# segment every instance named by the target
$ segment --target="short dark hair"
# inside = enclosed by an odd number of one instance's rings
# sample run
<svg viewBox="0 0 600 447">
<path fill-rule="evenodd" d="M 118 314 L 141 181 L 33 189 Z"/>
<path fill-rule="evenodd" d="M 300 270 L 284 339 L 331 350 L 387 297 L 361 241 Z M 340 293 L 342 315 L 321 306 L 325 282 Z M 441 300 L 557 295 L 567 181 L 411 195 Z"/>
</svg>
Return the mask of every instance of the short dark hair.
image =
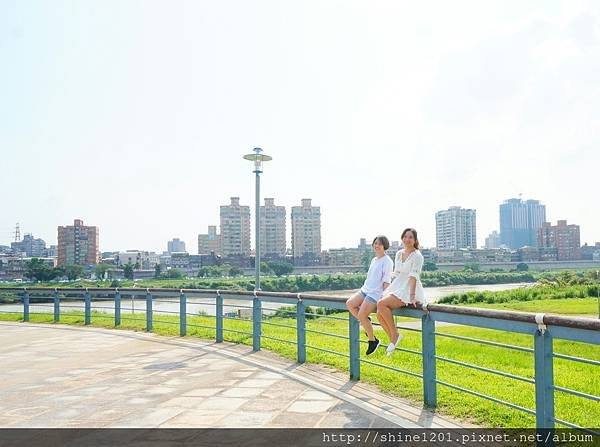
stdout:
<svg viewBox="0 0 600 447">
<path fill-rule="evenodd" d="M 374 238 L 371 245 L 374 245 L 375 242 L 378 242 L 383 245 L 384 249 L 384 250 L 388 250 L 390 246 L 390 245 L 389 241 L 387 237 L 382 235 L 379 235 Z"/>
</svg>

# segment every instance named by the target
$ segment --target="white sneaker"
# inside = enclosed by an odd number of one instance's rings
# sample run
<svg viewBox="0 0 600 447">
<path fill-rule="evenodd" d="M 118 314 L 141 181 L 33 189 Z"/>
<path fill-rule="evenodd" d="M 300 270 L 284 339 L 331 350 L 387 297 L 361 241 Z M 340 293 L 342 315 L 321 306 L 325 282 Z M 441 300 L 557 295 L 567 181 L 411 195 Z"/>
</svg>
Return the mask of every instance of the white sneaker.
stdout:
<svg viewBox="0 0 600 447">
<path fill-rule="evenodd" d="M 397 343 L 390 343 L 387 348 L 386 351 L 386 355 L 389 357 L 393 354 L 398 343 L 402 340 L 403 336 L 402 334 L 399 334 L 399 336 L 396 342 Z"/>
</svg>

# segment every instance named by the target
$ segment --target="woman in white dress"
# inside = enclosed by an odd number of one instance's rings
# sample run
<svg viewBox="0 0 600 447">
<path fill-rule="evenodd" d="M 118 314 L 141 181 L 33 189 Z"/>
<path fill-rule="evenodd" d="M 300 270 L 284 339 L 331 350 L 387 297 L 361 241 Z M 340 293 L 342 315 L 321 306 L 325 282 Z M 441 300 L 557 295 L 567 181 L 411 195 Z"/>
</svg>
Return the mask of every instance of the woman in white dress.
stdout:
<svg viewBox="0 0 600 447">
<path fill-rule="evenodd" d="M 420 278 L 424 260 L 423 256 L 419 250 L 419 244 L 416 230 L 412 228 L 406 228 L 402 234 L 403 250 L 398 251 L 395 258 L 395 267 L 392 276 L 392 282 L 377 305 L 377 316 L 380 324 L 389 337 L 390 343 L 385 351 L 388 356 L 392 355 L 398 343 L 403 337 L 398 331 L 393 316 L 393 310 L 406 306 L 413 305 L 416 309 L 416 302 L 425 303 L 424 290 Z"/>
</svg>

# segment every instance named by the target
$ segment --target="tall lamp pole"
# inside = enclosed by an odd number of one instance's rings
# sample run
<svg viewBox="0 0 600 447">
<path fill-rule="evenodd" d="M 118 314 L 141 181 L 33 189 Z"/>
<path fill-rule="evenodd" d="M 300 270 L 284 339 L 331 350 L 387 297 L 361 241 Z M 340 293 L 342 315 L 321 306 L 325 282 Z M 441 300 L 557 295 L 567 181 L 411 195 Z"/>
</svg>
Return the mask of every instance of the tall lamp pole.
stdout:
<svg viewBox="0 0 600 447">
<path fill-rule="evenodd" d="M 260 173 L 262 173 L 262 163 L 268 161 L 272 160 L 272 157 L 262 153 L 263 152 L 261 148 L 253 148 L 254 153 L 245 155 L 242 157 L 245 159 L 254 162 L 255 185 L 255 290 L 260 290 Z"/>
</svg>

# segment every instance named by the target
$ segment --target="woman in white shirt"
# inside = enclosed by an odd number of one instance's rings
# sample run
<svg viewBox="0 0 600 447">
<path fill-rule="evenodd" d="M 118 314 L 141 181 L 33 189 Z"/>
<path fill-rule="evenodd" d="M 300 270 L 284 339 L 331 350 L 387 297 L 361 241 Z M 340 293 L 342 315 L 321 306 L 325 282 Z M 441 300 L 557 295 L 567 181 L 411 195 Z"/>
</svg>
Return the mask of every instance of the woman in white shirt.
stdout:
<svg viewBox="0 0 600 447">
<path fill-rule="evenodd" d="M 398 332 L 393 315 L 393 310 L 412 304 L 416 309 L 416 302 L 425 303 L 424 292 L 420 277 L 424 259 L 419 250 L 419 244 L 416 230 L 412 228 L 406 228 L 402 234 L 403 250 L 398 251 L 395 258 L 395 267 L 392 275 L 393 279 L 391 284 L 385 291 L 383 298 L 377 304 L 377 311 L 378 321 L 389 337 L 390 343 L 385 351 L 388 356 L 392 355 L 398 342 L 404 337 Z"/>
</svg>

